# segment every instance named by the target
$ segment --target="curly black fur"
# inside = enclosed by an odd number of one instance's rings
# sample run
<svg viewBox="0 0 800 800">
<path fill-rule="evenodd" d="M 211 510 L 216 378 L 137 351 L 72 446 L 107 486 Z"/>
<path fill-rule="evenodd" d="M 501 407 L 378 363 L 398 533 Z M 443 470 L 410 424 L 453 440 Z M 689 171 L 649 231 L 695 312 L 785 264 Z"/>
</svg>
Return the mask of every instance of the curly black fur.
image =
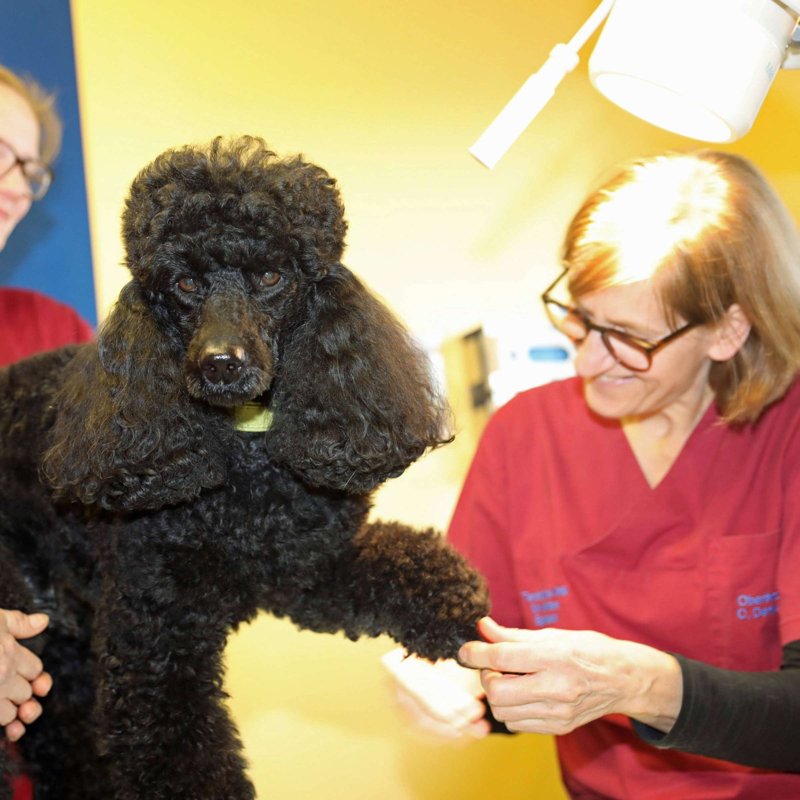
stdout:
<svg viewBox="0 0 800 800">
<path fill-rule="evenodd" d="M 280 160 L 258 139 L 248 137 L 164 152 L 132 184 L 122 222 L 131 276 L 95 345 L 67 348 L 27 360 L 0 372 L 0 606 L 49 612 L 52 624 L 36 644 L 56 680 L 43 717 L 21 741 L 24 759 L 37 782 L 37 800 L 252 799 L 236 730 L 224 711 L 221 656 L 229 630 L 264 609 L 316 631 L 344 631 L 350 638 L 388 633 L 411 650 L 430 658 L 453 656 L 488 608 L 482 581 L 433 531 L 415 532 L 395 523 L 366 523 L 372 489 L 445 439 L 446 410 L 432 383 L 426 360 L 389 311 L 340 263 L 346 226 L 336 183 L 324 170 L 299 158 Z M 265 433 L 242 433 L 233 426 L 232 410 L 251 400 L 272 410 L 273 426 Z"/>
</svg>

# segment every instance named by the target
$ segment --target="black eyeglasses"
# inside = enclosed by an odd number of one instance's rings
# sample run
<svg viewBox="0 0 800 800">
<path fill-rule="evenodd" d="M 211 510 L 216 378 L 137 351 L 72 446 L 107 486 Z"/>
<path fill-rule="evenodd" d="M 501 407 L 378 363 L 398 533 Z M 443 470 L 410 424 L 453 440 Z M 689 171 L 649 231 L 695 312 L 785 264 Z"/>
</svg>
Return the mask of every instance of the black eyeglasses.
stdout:
<svg viewBox="0 0 800 800">
<path fill-rule="evenodd" d="M 552 325 L 576 344 L 582 343 L 592 330 L 598 332 L 605 347 L 616 361 L 632 371 L 641 372 L 647 371 L 651 367 L 653 354 L 689 330 L 699 325 L 698 322 L 688 323 L 656 341 L 651 341 L 630 335 L 621 331 L 594 323 L 586 314 L 576 307 L 564 304 L 550 297 L 551 292 L 567 273 L 567 269 L 540 295 Z"/>
<path fill-rule="evenodd" d="M 53 175 L 51 168 L 43 162 L 37 159 L 22 159 L 8 143 L 0 138 L 0 178 L 4 177 L 18 165 L 28 185 L 32 200 L 40 200 L 46 193 L 52 183 Z"/>
</svg>

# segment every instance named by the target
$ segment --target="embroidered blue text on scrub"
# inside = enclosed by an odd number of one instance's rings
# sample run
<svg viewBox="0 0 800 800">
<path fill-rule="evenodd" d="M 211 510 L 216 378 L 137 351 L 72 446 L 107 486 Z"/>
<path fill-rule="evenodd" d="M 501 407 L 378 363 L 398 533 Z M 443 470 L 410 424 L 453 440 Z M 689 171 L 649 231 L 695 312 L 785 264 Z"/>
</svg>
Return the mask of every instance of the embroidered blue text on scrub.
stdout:
<svg viewBox="0 0 800 800">
<path fill-rule="evenodd" d="M 557 586 L 536 591 L 521 591 L 522 596 L 532 613 L 535 625 L 541 627 L 558 623 L 561 604 L 561 599 L 569 594 L 568 586 L 564 585 Z"/>
<path fill-rule="evenodd" d="M 776 590 L 758 595 L 740 594 L 737 598 L 737 604 L 736 615 L 739 620 L 756 620 L 768 617 L 778 612 L 779 594 Z"/>
</svg>

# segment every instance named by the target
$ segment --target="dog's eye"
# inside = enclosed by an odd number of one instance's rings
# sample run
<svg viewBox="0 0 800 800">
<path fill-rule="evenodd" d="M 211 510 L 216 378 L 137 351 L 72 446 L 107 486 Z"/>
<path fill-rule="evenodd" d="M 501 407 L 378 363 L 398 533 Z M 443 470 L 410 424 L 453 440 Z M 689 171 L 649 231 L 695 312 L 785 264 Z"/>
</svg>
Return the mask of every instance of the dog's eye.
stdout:
<svg viewBox="0 0 800 800">
<path fill-rule="evenodd" d="M 268 288 L 277 285 L 281 279 L 280 273 L 272 271 L 267 271 L 260 276 L 259 281 L 260 286 Z"/>
<path fill-rule="evenodd" d="M 192 293 L 197 291 L 198 287 L 196 282 L 193 278 L 189 277 L 182 277 L 177 283 L 178 288 L 182 291 L 188 293 Z"/>
</svg>

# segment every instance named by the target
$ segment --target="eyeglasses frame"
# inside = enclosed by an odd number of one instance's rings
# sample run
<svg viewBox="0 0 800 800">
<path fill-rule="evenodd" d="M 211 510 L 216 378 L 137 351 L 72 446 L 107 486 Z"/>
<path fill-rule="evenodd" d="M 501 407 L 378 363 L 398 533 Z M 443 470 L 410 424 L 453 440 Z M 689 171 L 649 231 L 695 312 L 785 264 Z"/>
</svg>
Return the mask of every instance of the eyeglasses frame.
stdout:
<svg viewBox="0 0 800 800">
<path fill-rule="evenodd" d="M 701 322 L 690 322 L 654 342 L 632 336 L 616 329 L 594 323 L 586 314 L 576 307 L 567 305 L 550 297 L 550 293 L 569 271 L 567 267 L 545 290 L 541 296 L 548 317 L 553 323 L 553 318 L 549 311 L 549 306 L 554 305 L 561 309 L 578 317 L 587 330 L 586 337 L 579 340 L 572 340 L 577 344 L 582 343 L 592 330 L 598 332 L 607 351 L 617 362 L 634 372 L 645 372 L 651 369 L 653 354 L 691 329 L 699 326 Z M 609 340 L 609 334 L 613 334 L 642 353 L 647 358 L 647 367 L 634 367 L 622 361 L 614 350 L 613 346 Z"/>
<path fill-rule="evenodd" d="M 0 138 L 0 144 L 7 148 L 14 159 L 8 169 L 0 173 L 0 180 L 8 174 L 15 168 L 19 166 L 29 188 L 31 199 L 35 201 L 41 200 L 45 195 L 52 184 L 54 176 L 52 168 L 44 162 L 38 159 L 32 158 L 24 159 L 20 157 L 12 146 L 3 139 Z M 39 165 L 43 170 L 47 178 L 43 188 L 38 192 L 34 192 L 29 182 L 25 167 L 26 165 L 31 163 Z"/>
</svg>

